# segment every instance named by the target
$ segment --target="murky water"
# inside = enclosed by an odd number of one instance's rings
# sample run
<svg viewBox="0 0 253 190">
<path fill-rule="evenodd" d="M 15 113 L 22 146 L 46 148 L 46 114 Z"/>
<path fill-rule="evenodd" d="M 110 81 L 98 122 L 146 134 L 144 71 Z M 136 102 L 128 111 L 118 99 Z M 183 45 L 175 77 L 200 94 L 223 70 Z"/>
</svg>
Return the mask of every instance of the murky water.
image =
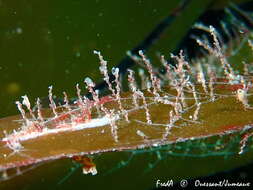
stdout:
<svg viewBox="0 0 253 190">
<path fill-rule="evenodd" d="M 101 51 L 110 68 L 118 64 L 121 59 L 126 55 L 126 51 L 136 46 L 160 21 L 166 17 L 177 4 L 177 0 L 164 1 L 124 0 L 75 0 L 71 1 L 65 0 L 47 0 L 39 1 L 17 0 L 0 0 L 0 118 L 18 113 L 14 102 L 27 93 L 32 103 L 38 97 L 46 97 L 48 92 L 48 86 L 53 84 L 55 93 L 59 98 L 64 90 L 72 97 L 76 96 L 75 86 L 76 82 L 82 84 L 85 77 L 89 76 L 97 82 L 102 81 L 98 70 L 99 64 L 97 56 L 93 54 L 93 50 Z M 203 175 L 214 171 L 213 166 L 207 163 L 211 162 L 219 168 L 224 166 L 224 158 L 202 158 L 203 163 L 194 158 L 186 159 L 190 162 L 185 162 L 185 158 L 169 157 L 153 170 L 157 173 L 149 173 L 145 176 L 141 176 L 138 184 L 144 188 L 156 183 L 153 181 L 160 173 L 165 181 L 167 176 L 180 175 L 184 177 L 188 175 L 185 171 L 189 171 L 194 176 Z M 186 11 L 184 15 L 177 20 L 151 49 L 149 54 L 154 62 L 158 61 L 155 53 L 160 52 L 166 55 L 174 48 L 194 19 L 204 8 L 200 1 Z M 73 181 L 81 188 L 86 188 L 80 171 L 75 171 L 72 176 L 70 167 L 74 166 L 64 159 L 63 164 L 59 162 L 38 170 L 40 183 L 47 187 L 61 181 L 69 188 L 73 187 Z M 88 176 L 84 179 L 91 182 L 101 181 L 102 188 L 113 177 L 118 177 L 122 182 L 133 183 L 125 176 L 131 176 L 131 180 L 135 179 L 133 174 L 136 169 L 136 165 L 140 164 L 142 169 L 147 167 L 151 157 L 147 152 L 139 161 L 131 164 L 129 168 L 111 176 L 95 178 Z M 98 167 L 108 166 L 114 168 L 117 162 L 110 162 L 110 156 L 106 161 Z M 41 178 L 42 174 L 46 174 L 49 167 L 53 177 Z M 226 163 L 225 169 L 230 168 L 232 164 L 237 164 L 234 158 L 231 163 Z M 202 167 L 201 171 L 197 171 L 193 166 L 198 165 Z M 152 154 L 153 160 L 157 160 L 156 154 Z M 33 181 L 34 188 L 38 182 Z M 240 164 L 247 161 L 245 158 Z M 88 184 L 89 188 L 94 185 Z M 81 86 L 84 92 L 84 85 Z M 142 163 L 143 158 L 146 162 Z"/>
<path fill-rule="evenodd" d="M 0 1 L 0 108 L 0 117 L 16 113 L 14 102 L 22 95 L 27 94 L 33 100 L 37 97 L 46 97 L 49 85 L 53 85 L 55 94 L 61 95 L 62 91 L 66 91 L 73 96 L 75 95 L 74 85 L 77 83 L 83 83 L 83 79 L 88 75 L 96 81 L 102 80 L 98 69 L 99 63 L 97 57 L 93 54 L 93 50 L 100 50 L 107 60 L 110 67 L 117 64 L 125 55 L 127 50 L 131 49 L 139 43 L 150 31 L 155 26 L 166 16 L 175 5 L 175 1 L 154 3 L 141 1 L 101 1 L 97 0 L 85 1 L 78 0 L 72 1 L 48 1 L 34 2 L 24 0 Z M 165 39 L 170 37 L 167 33 Z M 164 48 L 167 49 L 165 44 Z"/>
</svg>

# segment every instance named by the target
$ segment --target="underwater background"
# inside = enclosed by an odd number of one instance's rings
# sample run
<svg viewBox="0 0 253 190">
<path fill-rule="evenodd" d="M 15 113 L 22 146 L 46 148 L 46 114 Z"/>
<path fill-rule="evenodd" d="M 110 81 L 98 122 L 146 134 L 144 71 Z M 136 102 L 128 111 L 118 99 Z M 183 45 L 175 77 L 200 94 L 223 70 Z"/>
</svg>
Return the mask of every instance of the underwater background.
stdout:
<svg viewBox="0 0 253 190">
<path fill-rule="evenodd" d="M 162 1 L 144 0 L 51 0 L 36 1 L 28 0 L 0 0 L 0 118 L 18 113 L 15 103 L 22 95 L 27 94 L 31 101 L 38 97 L 47 97 L 48 91 L 48 86 L 53 85 L 55 96 L 62 98 L 62 92 L 66 91 L 70 97 L 76 97 L 75 84 L 82 83 L 84 78 L 88 76 L 98 83 L 102 80 L 99 70 L 99 62 L 92 50 L 100 50 L 111 68 L 116 65 L 126 56 L 126 52 L 137 46 L 154 28 L 178 6 L 179 0 Z M 172 154 L 163 153 L 159 156 L 156 150 L 148 150 L 144 152 L 136 151 L 117 153 L 107 153 L 97 157 L 98 176 L 86 176 L 82 174 L 80 166 L 68 159 L 47 163 L 32 170 L 21 176 L 4 183 L 0 188 L 8 187 L 8 189 L 120 189 L 150 189 L 155 188 L 156 180 L 160 179 L 164 181 L 168 179 L 178 180 L 198 178 L 215 174 L 219 172 L 230 171 L 224 173 L 220 173 L 213 178 L 252 181 L 252 164 L 237 170 L 229 170 L 237 167 L 251 163 L 253 156 L 252 152 L 247 153 L 243 156 L 236 155 L 232 157 L 225 153 L 221 156 L 217 155 L 208 156 L 199 154 L 198 158 L 189 156 L 191 149 L 195 145 L 179 145 L 175 148 L 181 154 Z M 157 42 L 146 52 L 153 62 L 159 62 L 157 52 L 167 55 L 178 47 L 193 24 L 201 14 L 209 10 L 221 10 L 229 1 L 193 0 L 157 40 Z M 247 1 L 231 1 L 239 4 Z M 245 57 L 245 61 L 249 61 L 244 54 L 240 57 Z M 214 7 L 208 7 L 212 1 Z"/>
</svg>

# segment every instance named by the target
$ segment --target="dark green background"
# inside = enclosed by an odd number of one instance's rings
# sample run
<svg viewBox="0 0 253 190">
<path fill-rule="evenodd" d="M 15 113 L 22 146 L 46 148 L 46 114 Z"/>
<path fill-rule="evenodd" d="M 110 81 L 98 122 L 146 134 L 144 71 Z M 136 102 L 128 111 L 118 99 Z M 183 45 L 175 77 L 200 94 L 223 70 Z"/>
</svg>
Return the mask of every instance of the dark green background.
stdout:
<svg viewBox="0 0 253 190">
<path fill-rule="evenodd" d="M 22 95 L 27 94 L 33 103 L 36 97 L 47 97 L 48 85 L 53 85 L 55 94 L 60 96 L 63 91 L 67 91 L 71 97 L 75 97 L 75 83 L 81 83 L 87 75 L 96 81 L 102 81 L 98 69 L 99 63 L 97 57 L 93 54 L 93 50 L 100 50 L 111 68 L 125 56 L 126 52 L 135 46 L 164 18 L 169 15 L 170 11 L 178 4 L 179 0 L 71 0 L 45 0 L 41 1 L 31 0 L 0 0 L 0 117 L 17 114 L 15 103 Z M 229 162 L 222 157 L 198 158 L 185 158 L 171 157 L 162 162 L 154 169 L 154 173 L 149 173 L 145 176 L 141 176 L 142 172 L 152 160 L 150 154 L 144 154 L 139 161 L 133 161 L 126 170 L 122 169 L 112 175 L 94 177 L 81 175 L 81 171 L 75 172 L 73 176 L 63 183 L 66 189 L 113 188 L 117 189 L 135 187 L 144 189 L 155 185 L 156 178 L 160 177 L 165 180 L 172 178 L 177 179 L 186 178 L 190 176 L 201 176 L 248 162 L 252 156 L 245 157 L 238 162 L 238 155 Z M 154 63 L 158 62 L 154 55 L 159 51 L 167 56 L 173 49 L 190 27 L 195 19 L 205 10 L 209 0 L 194 0 L 190 5 L 162 36 L 160 40 L 148 51 Z M 38 170 L 31 174 L 34 178 L 19 179 L 25 186 L 15 187 L 16 181 L 12 181 L 13 188 L 22 188 L 26 189 L 37 188 L 45 189 L 49 187 L 53 188 L 69 171 L 72 164 L 66 161 L 56 162 Z M 113 168 L 117 162 L 109 155 L 106 162 L 98 162 L 100 168 Z M 57 188 L 63 189 L 62 185 Z M 157 160 L 156 156 L 153 161 Z M 219 3 L 215 4 L 219 7 Z"/>
<path fill-rule="evenodd" d="M 75 83 L 82 83 L 84 78 L 88 76 L 97 81 L 101 81 L 101 77 L 98 70 L 99 63 L 97 57 L 93 54 L 93 50 L 100 50 L 107 61 L 110 68 L 115 65 L 126 55 L 126 51 L 131 49 L 135 46 L 164 18 L 169 15 L 170 11 L 177 5 L 179 1 L 125 0 L 116 1 L 114 0 L 56 0 L 52 1 L 48 0 L 39 1 L 25 0 L 0 0 L 0 7 L 0 115 L 1 117 L 17 113 L 14 102 L 22 95 L 27 94 L 33 103 L 36 97 L 43 97 L 47 96 L 48 86 L 53 84 L 55 94 L 61 95 L 62 91 L 67 91 L 71 96 L 75 96 Z M 204 9 L 207 3 L 200 0 L 195 0 L 179 19 L 166 32 L 157 43 L 150 51 L 152 56 L 159 51 L 167 55 L 170 53 L 185 33 L 194 20 Z"/>
</svg>

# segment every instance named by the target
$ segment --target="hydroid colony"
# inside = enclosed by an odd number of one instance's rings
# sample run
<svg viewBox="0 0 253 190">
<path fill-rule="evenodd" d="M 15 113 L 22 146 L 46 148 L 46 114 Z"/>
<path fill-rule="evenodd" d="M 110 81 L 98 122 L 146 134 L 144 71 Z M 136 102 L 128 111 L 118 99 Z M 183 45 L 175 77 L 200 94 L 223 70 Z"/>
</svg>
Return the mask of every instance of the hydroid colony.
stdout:
<svg viewBox="0 0 253 190">
<path fill-rule="evenodd" d="M 54 102 L 52 85 L 49 89 L 49 109 L 41 108 L 40 99 L 36 100 L 36 105 L 33 109 L 27 95 L 23 96 L 23 102 L 16 102 L 20 115 L 7 121 L 3 119 L 1 124 L 3 131 L 1 142 L 1 148 L 0 169 L 3 173 L 3 180 L 11 178 L 8 174 L 11 169 L 18 170 L 13 176 L 21 174 L 20 167 L 26 166 L 66 157 L 81 161 L 84 165 L 83 172 L 96 174 L 97 170 L 94 164 L 88 167 L 90 161 L 85 161 L 79 156 L 87 156 L 99 153 L 111 151 L 135 150 L 153 147 L 160 147 L 181 142 L 192 141 L 218 135 L 225 136 L 234 133 L 241 132 L 245 134 L 241 141 L 241 146 L 236 152 L 243 153 L 248 139 L 252 134 L 252 81 L 250 64 L 244 64 L 244 73 L 241 74 L 233 69 L 225 55 L 226 47 L 221 47 L 219 35 L 211 25 L 209 31 L 213 39 L 213 44 L 203 39 L 197 39 L 197 43 L 208 51 L 208 56 L 219 60 L 218 65 L 210 62 L 203 64 L 203 60 L 196 60 L 191 64 L 187 62 L 182 51 L 177 55 L 170 55 L 177 63 L 175 67 L 168 64 L 164 56 L 161 56 L 161 61 L 166 71 L 164 74 L 158 73 L 144 53 L 140 50 L 138 56 L 129 55 L 145 70 L 140 69 L 138 76 L 141 82 L 141 88 L 137 84 L 135 72 L 129 69 L 127 78 L 129 87 L 129 92 L 122 92 L 119 69 L 114 67 L 111 72 L 116 80 L 110 81 L 106 62 L 100 52 L 93 51 L 98 56 L 101 65 L 99 69 L 110 91 L 110 95 L 101 97 L 98 90 L 94 89 L 95 83 L 88 77 L 83 80 L 88 91 L 92 96 L 91 100 L 81 94 L 80 84 L 76 84 L 77 98 L 74 104 L 70 104 L 66 92 L 64 92 L 64 105 L 58 105 Z M 250 33 L 245 33 L 245 37 L 249 38 Z M 248 44 L 252 48 L 252 43 L 249 39 Z M 29 151 L 37 148 L 39 152 Z M 230 118 L 237 115 L 232 121 Z"/>
</svg>

